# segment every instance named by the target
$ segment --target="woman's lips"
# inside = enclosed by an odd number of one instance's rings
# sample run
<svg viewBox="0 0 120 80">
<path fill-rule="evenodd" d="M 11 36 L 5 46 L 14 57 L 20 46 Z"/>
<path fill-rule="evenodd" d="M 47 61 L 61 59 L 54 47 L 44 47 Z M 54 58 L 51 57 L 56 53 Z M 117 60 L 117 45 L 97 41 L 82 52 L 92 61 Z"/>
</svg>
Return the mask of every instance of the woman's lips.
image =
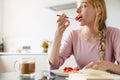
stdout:
<svg viewBox="0 0 120 80">
<path fill-rule="evenodd" d="M 81 21 L 82 20 L 82 16 L 76 16 L 75 19 L 77 21 Z"/>
</svg>

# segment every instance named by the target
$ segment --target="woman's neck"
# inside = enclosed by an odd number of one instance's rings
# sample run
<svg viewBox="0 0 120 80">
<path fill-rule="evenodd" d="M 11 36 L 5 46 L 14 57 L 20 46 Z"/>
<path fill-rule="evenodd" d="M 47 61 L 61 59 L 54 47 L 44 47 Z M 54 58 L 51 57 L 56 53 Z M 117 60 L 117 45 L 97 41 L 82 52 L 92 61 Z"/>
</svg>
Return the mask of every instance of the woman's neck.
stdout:
<svg viewBox="0 0 120 80">
<path fill-rule="evenodd" d="M 88 41 L 97 41 L 99 36 L 98 37 L 98 32 L 93 29 L 93 27 L 85 26 L 84 25 L 81 29 L 81 32 L 84 39 Z"/>
</svg>

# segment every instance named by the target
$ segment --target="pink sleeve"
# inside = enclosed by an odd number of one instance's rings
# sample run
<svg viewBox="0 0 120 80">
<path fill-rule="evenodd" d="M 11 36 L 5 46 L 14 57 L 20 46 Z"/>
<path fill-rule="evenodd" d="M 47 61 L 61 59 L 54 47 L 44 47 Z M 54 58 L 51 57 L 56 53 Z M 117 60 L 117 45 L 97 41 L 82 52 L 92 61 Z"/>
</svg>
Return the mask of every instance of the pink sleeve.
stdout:
<svg viewBox="0 0 120 80">
<path fill-rule="evenodd" d="M 62 43 L 59 53 L 59 60 L 57 64 L 55 65 L 54 65 L 49 62 L 50 66 L 50 69 L 58 69 L 62 64 L 63 66 L 63 64 L 67 58 L 69 58 L 73 52 L 72 45 L 72 33 L 70 33 L 70 34 L 66 39 L 64 43 L 63 45 Z"/>
<path fill-rule="evenodd" d="M 114 50 L 114 55 L 116 60 L 120 65 L 120 30 L 119 29 L 115 29 L 113 32 L 113 36 L 112 39 Z"/>
</svg>

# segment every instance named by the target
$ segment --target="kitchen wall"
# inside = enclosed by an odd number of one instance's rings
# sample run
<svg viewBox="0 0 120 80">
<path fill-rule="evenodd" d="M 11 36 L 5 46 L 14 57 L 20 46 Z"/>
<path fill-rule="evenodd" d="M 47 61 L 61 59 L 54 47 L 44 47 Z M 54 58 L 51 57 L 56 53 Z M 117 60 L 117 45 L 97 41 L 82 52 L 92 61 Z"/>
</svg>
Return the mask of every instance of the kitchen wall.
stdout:
<svg viewBox="0 0 120 80">
<path fill-rule="evenodd" d="M 54 12 L 50 10 L 41 8 L 41 0 L 4 0 L 4 10 L 3 31 L 5 42 L 5 50 L 8 51 L 17 51 L 17 50 L 22 48 L 20 47 L 27 45 L 27 46 L 31 46 L 31 50 L 34 51 L 39 52 L 41 47 L 41 41 L 45 39 L 51 40 L 54 34 L 56 26 L 56 17 L 57 19 L 55 12 Z"/>
<path fill-rule="evenodd" d="M 120 9 L 119 11 L 120 5 L 120 0 L 106 0 L 107 10 L 107 24 L 112 26 L 115 27 L 120 28 L 120 14 L 119 16 L 120 12 Z"/>
<path fill-rule="evenodd" d="M 2 27 L 2 0 L 0 0 L 0 40 L 2 36 L 2 30 L 3 32 Z"/>
<path fill-rule="evenodd" d="M 42 40 L 47 39 L 51 41 L 53 40 L 54 33 L 56 29 L 56 21 L 58 17 L 55 15 L 60 12 L 56 12 L 45 8 L 41 8 L 41 0 L 4 0 L 4 5 L 3 10 L 4 8 L 4 14 L 3 19 L 4 17 L 3 24 L 3 34 L 5 41 L 5 51 L 17 51 L 23 47 L 21 46 L 28 45 L 26 46 L 31 46 L 31 51 L 34 52 L 41 52 L 41 44 Z M 74 17 L 73 15 L 72 17 Z"/>
<path fill-rule="evenodd" d="M 53 40 L 55 29 L 56 31 L 56 25 L 57 27 L 56 21 L 58 17 L 57 18 L 56 14 L 66 13 L 69 16 L 74 18 L 76 14 L 75 11 L 75 9 L 72 9 L 61 11 L 56 12 L 48 9 L 42 8 L 42 2 L 44 0 L 0 0 L 1 2 L 0 4 L 3 4 L 3 6 L 0 6 L 0 11 L 3 10 L 3 11 L 0 15 L 2 14 L 3 20 L 2 21 L 0 17 L 0 22 L 2 26 L 3 30 L 3 36 L 5 41 L 5 51 L 17 51 L 21 49 L 23 45 L 31 46 L 31 51 L 34 52 L 41 52 L 41 44 L 42 40 L 47 39 L 51 41 Z M 107 4 L 108 16 L 107 25 L 111 25 L 119 28 L 120 26 L 119 22 L 120 20 L 120 12 L 118 8 L 120 7 L 120 0 L 106 0 Z M 69 20 L 71 21 L 71 24 L 69 28 L 68 28 L 64 34 L 63 40 L 64 42 L 65 37 L 66 37 L 70 30 L 79 28 L 79 24 L 73 20 Z M 0 31 L 1 33 L 2 31 Z"/>
</svg>

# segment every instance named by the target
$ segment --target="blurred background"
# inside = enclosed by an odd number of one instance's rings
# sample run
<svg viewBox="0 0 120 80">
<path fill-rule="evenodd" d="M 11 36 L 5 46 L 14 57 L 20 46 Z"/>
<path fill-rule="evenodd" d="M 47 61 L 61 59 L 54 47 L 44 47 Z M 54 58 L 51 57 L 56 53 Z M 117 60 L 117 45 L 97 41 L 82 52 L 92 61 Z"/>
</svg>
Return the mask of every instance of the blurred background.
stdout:
<svg viewBox="0 0 120 80">
<path fill-rule="evenodd" d="M 72 18 L 75 18 L 76 14 L 76 1 L 78 0 L 0 0 L 0 72 L 14 71 L 14 62 L 18 59 L 22 57 L 33 57 L 36 59 L 37 65 L 37 70 L 49 69 L 48 60 L 49 54 L 51 47 L 55 31 L 57 26 L 56 21 L 58 17 L 55 15 L 64 13 L 68 16 Z M 108 17 L 106 22 L 108 26 L 109 25 L 115 27 L 120 28 L 120 9 L 119 11 L 120 5 L 120 0 L 106 0 L 107 9 L 107 13 Z M 79 23 L 74 20 L 70 20 L 71 24 L 70 25 L 65 32 L 63 37 L 62 42 L 64 42 L 64 40 L 71 30 L 75 29 L 80 28 Z M 62 68 L 67 65 L 68 66 L 76 66 L 76 65 L 74 60 L 72 56 L 70 59 L 66 61 L 66 63 L 60 68 Z M 48 54 L 44 54 L 42 46 L 43 41 L 47 41 L 48 43 Z"/>
<path fill-rule="evenodd" d="M 33 52 L 41 52 L 41 42 L 46 39 L 52 42 L 54 36 L 54 32 L 55 32 L 57 26 L 56 21 L 58 17 L 55 15 L 64 13 L 70 17 L 74 18 L 76 15 L 76 1 L 78 0 L 0 0 L 0 43 L 3 43 L 4 41 L 4 51 L 7 52 L 18 52 L 25 46 L 30 47 L 30 51 Z M 120 0 L 106 0 L 107 10 L 108 18 L 106 23 L 109 25 L 120 28 L 120 9 L 119 11 L 120 5 Z M 64 34 L 63 40 L 61 41 L 64 41 L 64 39 L 69 32 L 69 31 L 73 29 L 80 28 L 78 23 L 74 20 L 70 20 L 71 22 L 70 26 L 66 31 Z"/>
</svg>

